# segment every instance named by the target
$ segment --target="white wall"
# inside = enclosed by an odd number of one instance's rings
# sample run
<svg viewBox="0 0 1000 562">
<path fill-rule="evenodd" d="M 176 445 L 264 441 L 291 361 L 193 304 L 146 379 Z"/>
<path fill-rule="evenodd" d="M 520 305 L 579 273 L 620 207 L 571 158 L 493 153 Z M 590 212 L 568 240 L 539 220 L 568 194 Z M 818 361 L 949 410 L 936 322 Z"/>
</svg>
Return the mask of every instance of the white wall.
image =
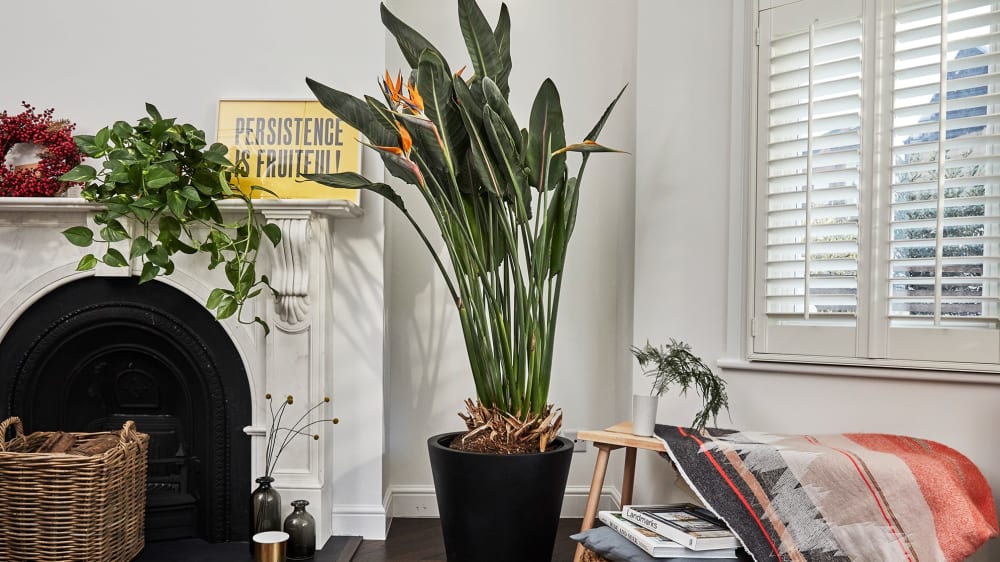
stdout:
<svg viewBox="0 0 1000 562">
<path fill-rule="evenodd" d="M 595 155 L 589 162 L 583 184 L 578 223 L 569 252 L 553 367 L 550 400 L 564 409 L 566 428 L 606 427 L 622 414 L 615 401 L 631 391 L 619 389 L 628 360 L 625 353 L 631 340 L 632 232 L 634 161 L 631 155 Z M 464 428 L 457 415 L 465 398 L 475 396 L 456 312 L 425 248 L 398 212 L 387 212 L 388 259 L 394 271 L 389 294 L 390 374 L 389 478 L 395 491 L 393 513 L 406 516 L 435 513 L 426 444 L 428 436 Z M 539 83 L 551 76 L 560 91 L 569 141 L 582 140 L 624 83 L 635 83 L 634 55 L 635 5 L 632 1 L 611 3 L 598 0 L 514 1 L 508 3 L 512 21 L 512 49 L 511 106 L 524 127 Z M 454 0 L 388 1 L 391 10 L 437 45 L 455 71 L 468 62 Z M 601 142 L 633 152 L 634 89 L 630 85 L 601 136 Z M 571 497 L 563 511 L 582 513 L 583 498 L 590 483 L 595 456 L 575 454 L 569 481 Z M 423 224 L 435 228 L 419 197 L 404 185 L 400 190 Z M 391 41 L 387 57 L 391 74 L 407 66 Z M 492 25 L 501 8 L 499 0 L 479 2 Z"/>
<path fill-rule="evenodd" d="M 687 342 L 710 364 L 725 352 L 728 224 L 718 213 L 727 211 L 729 180 L 730 96 L 731 4 L 729 0 L 694 1 L 665 3 L 652 0 L 638 1 L 638 89 L 636 135 L 637 154 L 634 343 L 666 343 L 671 337 Z M 636 502 L 662 501 L 672 494 L 673 475 L 662 461 L 643 454 L 637 464 Z M 660 400 L 658 422 L 686 424 L 697 410 L 697 403 L 666 397 Z M 648 392 L 650 381 L 637 375 L 632 381 L 637 392 Z"/>
<path fill-rule="evenodd" d="M 739 292 L 729 290 L 730 278 L 738 288 L 743 266 L 729 257 L 729 242 L 742 243 L 743 224 L 729 219 L 728 210 L 736 195 L 729 190 L 732 182 L 747 189 L 738 169 L 742 155 L 730 152 L 730 139 L 740 134 L 738 115 L 731 114 L 730 97 L 748 95 L 741 85 L 743 45 L 733 43 L 734 5 L 740 27 L 745 8 L 729 0 L 638 1 L 638 87 L 635 300 L 634 339 L 662 342 L 671 337 L 687 340 L 710 365 L 721 359 L 739 359 Z M 940 441 L 961 451 L 980 467 L 995 491 L 1000 489 L 1000 446 L 995 436 L 1000 423 L 1000 377 L 990 384 L 902 380 L 733 369 L 722 372 L 729 384 L 732 418 L 719 418 L 722 426 L 791 433 L 874 432 L 899 433 Z M 638 467 L 636 502 L 683 498 L 671 485 L 674 477 L 666 463 L 646 454 Z M 659 423 L 688 424 L 698 404 L 674 397 L 661 400 Z M 1000 545 L 995 539 L 972 559 L 983 562 L 1000 559 Z M 646 390 L 648 381 L 634 373 L 634 387 Z"/>
</svg>

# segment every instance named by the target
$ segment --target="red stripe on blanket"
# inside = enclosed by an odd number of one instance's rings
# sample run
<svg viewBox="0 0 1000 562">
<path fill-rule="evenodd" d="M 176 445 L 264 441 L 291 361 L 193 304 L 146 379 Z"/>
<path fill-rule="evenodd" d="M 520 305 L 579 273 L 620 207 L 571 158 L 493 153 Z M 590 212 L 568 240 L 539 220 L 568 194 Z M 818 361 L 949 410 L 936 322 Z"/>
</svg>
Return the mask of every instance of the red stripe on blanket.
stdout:
<svg viewBox="0 0 1000 562">
<path fill-rule="evenodd" d="M 682 427 L 677 427 L 680 434 L 685 437 L 692 439 L 698 444 L 700 452 L 706 456 L 719 474 L 725 481 L 737 497 L 745 507 L 747 511 L 755 521 L 761 532 L 770 545 L 778 560 L 783 560 L 782 556 L 760 519 L 744 496 L 724 471 L 715 458 L 711 456 L 707 450 L 703 446 L 704 444 L 702 440 L 696 436 L 688 434 Z"/>
<path fill-rule="evenodd" d="M 894 455 L 904 462 L 913 475 L 934 517 L 936 537 L 947 561 L 960 561 L 971 555 L 979 545 L 998 533 L 998 522 L 992 502 L 990 487 L 981 473 L 969 459 L 952 449 L 939 443 L 895 435 L 871 434 L 845 434 L 849 439 L 870 450 Z M 955 494 L 955 490 L 962 490 L 967 493 Z M 932 452 L 935 456 L 928 456 L 927 452 Z"/>
<path fill-rule="evenodd" d="M 851 462 L 862 481 L 868 489 L 875 503 L 897 542 L 901 548 L 906 559 L 913 562 L 913 559 L 908 552 L 908 548 L 904 545 L 896 527 L 890 519 L 883 504 L 869 479 L 861 468 L 853 455 L 845 450 L 820 443 L 814 438 L 810 436 L 803 436 L 810 442 L 816 445 L 830 449 L 839 453 L 845 457 Z"/>
</svg>

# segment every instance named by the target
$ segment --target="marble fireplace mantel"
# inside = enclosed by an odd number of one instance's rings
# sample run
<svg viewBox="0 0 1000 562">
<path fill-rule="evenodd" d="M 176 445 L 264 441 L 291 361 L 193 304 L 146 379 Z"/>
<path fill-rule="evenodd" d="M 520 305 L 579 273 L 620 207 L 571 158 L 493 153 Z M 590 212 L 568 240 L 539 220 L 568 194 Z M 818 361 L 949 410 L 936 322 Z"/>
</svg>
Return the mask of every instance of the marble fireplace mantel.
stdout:
<svg viewBox="0 0 1000 562">
<path fill-rule="evenodd" d="M 318 526 L 318 543 L 322 545 L 331 534 L 349 534 L 384 539 L 386 519 L 380 481 L 373 483 L 369 474 L 380 469 L 384 438 L 382 381 L 340 382 L 357 371 L 349 355 L 330 342 L 345 330 L 335 322 L 334 305 L 343 301 L 347 278 L 338 278 L 338 241 L 333 228 L 338 220 L 362 217 L 362 209 L 354 203 L 336 200 L 258 200 L 254 206 L 267 221 L 281 227 L 282 241 L 276 249 L 264 251 L 258 260 L 257 271 L 268 275 L 280 298 L 263 293 L 252 301 L 248 314 L 263 317 L 272 327 L 267 338 L 259 326 L 241 324 L 230 319 L 222 322 L 244 362 L 252 399 L 252 423 L 243 430 L 251 441 L 251 474 L 263 474 L 265 437 L 270 420 L 264 396 L 267 391 L 277 396 L 296 395 L 296 409 L 288 411 L 294 418 L 329 395 L 333 402 L 310 419 L 337 415 L 346 423 L 321 429 L 319 442 L 299 438 L 284 452 L 274 476 L 286 510 L 293 499 L 307 499 Z M 78 198 L 0 198 L 0 299 L 0 340 L 24 311 L 50 290 L 87 276 L 124 276 L 138 274 L 138 268 L 113 268 L 100 265 L 95 271 L 79 272 L 74 268 L 82 256 L 92 250 L 71 246 L 60 233 L 67 228 L 89 223 L 100 207 Z M 221 268 L 208 272 L 204 256 L 179 256 L 175 273 L 159 279 L 204 304 L 212 288 L 227 285 Z M 372 326 L 381 326 L 383 311 L 368 307 L 370 318 L 351 319 Z M 372 419 L 356 419 L 360 409 Z M 221 205 L 224 213 L 241 207 Z M 361 427 L 365 435 L 353 434 Z M 254 482 L 246 482 L 248 493 Z"/>
</svg>

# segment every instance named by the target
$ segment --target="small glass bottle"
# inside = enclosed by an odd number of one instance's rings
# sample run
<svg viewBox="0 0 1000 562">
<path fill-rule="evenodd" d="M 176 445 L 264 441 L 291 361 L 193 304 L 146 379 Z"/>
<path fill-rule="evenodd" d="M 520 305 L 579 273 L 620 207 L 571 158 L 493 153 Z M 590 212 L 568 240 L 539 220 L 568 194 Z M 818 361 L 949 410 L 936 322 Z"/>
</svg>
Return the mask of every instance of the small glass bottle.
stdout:
<svg viewBox="0 0 1000 562">
<path fill-rule="evenodd" d="M 316 527 L 314 518 L 304 508 L 310 503 L 305 500 L 296 500 L 290 503 L 295 510 L 284 520 L 284 532 L 289 535 L 286 557 L 290 560 L 303 560 L 312 559 L 315 553 Z"/>
<path fill-rule="evenodd" d="M 267 476 L 256 478 L 258 486 L 253 492 L 250 498 L 250 535 L 251 549 L 253 535 L 267 531 L 281 531 L 281 500 L 279 492 L 270 486 L 275 478 Z"/>
</svg>

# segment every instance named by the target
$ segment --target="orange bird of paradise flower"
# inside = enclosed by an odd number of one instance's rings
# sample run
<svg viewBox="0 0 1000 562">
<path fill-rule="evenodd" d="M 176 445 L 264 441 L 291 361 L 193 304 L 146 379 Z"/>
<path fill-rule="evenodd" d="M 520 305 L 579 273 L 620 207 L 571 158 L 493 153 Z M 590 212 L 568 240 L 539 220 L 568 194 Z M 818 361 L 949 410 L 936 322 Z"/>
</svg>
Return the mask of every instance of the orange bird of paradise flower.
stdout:
<svg viewBox="0 0 1000 562">
<path fill-rule="evenodd" d="M 398 105 L 401 101 L 402 97 L 402 87 L 403 83 L 402 79 L 401 72 L 397 74 L 397 80 L 394 82 L 389 73 L 386 69 L 382 86 L 385 94 L 391 101 L 394 105 Z"/>
</svg>

